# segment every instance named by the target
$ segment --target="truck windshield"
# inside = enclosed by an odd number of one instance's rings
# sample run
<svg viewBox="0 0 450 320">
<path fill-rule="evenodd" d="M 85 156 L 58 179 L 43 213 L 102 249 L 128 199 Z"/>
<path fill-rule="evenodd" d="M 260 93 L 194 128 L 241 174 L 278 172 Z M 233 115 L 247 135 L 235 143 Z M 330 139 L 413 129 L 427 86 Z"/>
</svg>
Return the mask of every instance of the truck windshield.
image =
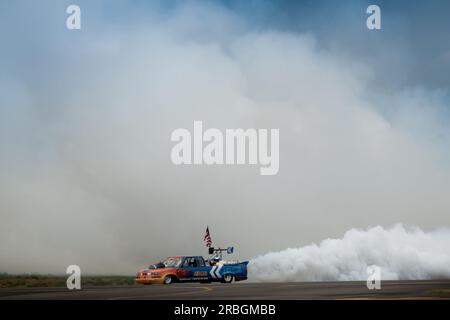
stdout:
<svg viewBox="0 0 450 320">
<path fill-rule="evenodd" d="M 170 267 L 175 268 L 180 266 L 181 264 L 181 259 L 177 258 L 170 258 L 168 259 L 167 259 L 162 262 L 165 266 L 166 267 Z"/>
</svg>

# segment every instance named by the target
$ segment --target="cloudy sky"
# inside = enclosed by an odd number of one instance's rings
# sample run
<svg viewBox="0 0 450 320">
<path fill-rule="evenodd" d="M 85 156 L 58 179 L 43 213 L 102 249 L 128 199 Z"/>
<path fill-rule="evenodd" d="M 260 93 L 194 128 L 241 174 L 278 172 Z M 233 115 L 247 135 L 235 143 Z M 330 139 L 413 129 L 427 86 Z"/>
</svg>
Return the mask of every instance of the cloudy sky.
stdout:
<svg viewBox="0 0 450 320">
<path fill-rule="evenodd" d="M 129 273 L 169 255 L 206 253 L 202 239 L 207 224 L 216 245 L 235 245 L 237 258 L 249 258 L 271 251 L 302 246 L 328 238 L 339 238 L 350 228 L 387 227 L 400 223 L 428 230 L 450 226 L 450 26 L 448 1 L 345 1 L 239 1 L 31 1 L 0 1 L 0 272 L 64 273 L 68 264 L 77 264 L 87 273 Z M 170 134 L 176 128 L 192 129 L 194 120 L 202 120 L 206 128 L 280 128 L 280 170 L 276 176 L 260 176 L 258 166 L 174 166 L 170 159 Z M 379 4 L 382 16 L 382 31 L 371 31 L 366 28 L 367 5 Z M 81 30 L 71 31 L 66 28 L 66 7 L 74 2 L 81 7 Z"/>
</svg>

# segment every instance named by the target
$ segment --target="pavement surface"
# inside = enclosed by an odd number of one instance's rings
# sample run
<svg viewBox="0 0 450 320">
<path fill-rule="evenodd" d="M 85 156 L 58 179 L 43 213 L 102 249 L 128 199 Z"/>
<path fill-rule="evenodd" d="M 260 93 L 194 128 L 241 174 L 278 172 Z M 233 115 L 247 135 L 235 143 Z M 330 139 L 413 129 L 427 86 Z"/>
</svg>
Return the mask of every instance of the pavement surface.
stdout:
<svg viewBox="0 0 450 320">
<path fill-rule="evenodd" d="M 70 291 L 65 288 L 0 288 L 0 300 L 74 300 L 170 300 L 174 299 L 193 300 L 217 299 L 223 300 L 284 299 L 292 300 L 301 299 L 432 299 L 441 298 L 435 292 L 441 290 L 447 290 L 447 297 L 450 298 L 450 280 L 435 281 L 383 281 L 380 290 L 368 290 L 365 282 L 306 282 L 262 283 L 243 282 L 228 284 L 215 283 L 209 284 L 185 283 L 177 283 L 170 285 L 150 285 L 144 286 L 140 285 L 113 287 L 86 287 L 78 291 Z"/>
</svg>

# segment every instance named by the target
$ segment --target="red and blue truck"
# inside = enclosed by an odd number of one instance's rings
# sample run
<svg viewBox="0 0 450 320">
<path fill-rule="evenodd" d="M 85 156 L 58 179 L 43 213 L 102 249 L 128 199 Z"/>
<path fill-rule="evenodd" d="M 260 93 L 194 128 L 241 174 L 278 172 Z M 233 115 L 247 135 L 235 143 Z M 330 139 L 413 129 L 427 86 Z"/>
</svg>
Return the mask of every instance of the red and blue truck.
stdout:
<svg viewBox="0 0 450 320">
<path fill-rule="evenodd" d="M 208 283 L 215 282 L 230 283 L 234 281 L 241 281 L 247 279 L 247 269 L 248 261 L 241 262 L 237 261 L 224 261 L 222 258 L 222 251 L 233 252 L 232 248 L 223 249 L 217 248 L 210 248 L 210 252 L 214 255 L 208 260 L 201 256 L 179 256 L 169 257 L 161 262 L 152 265 L 145 269 L 141 270 L 137 273 L 135 281 L 139 284 L 151 284 L 158 283 L 167 285 L 176 282 L 195 282 Z"/>
</svg>

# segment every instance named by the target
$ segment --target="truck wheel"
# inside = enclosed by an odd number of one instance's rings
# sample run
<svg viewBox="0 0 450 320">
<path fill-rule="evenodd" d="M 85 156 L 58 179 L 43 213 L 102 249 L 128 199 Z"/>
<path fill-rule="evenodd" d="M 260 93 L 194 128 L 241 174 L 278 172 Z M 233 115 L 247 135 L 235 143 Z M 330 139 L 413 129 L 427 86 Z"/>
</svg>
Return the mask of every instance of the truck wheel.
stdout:
<svg viewBox="0 0 450 320">
<path fill-rule="evenodd" d="M 230 283 L 232 282 L 234 277 L 232 276 L 234 275 L 227 274 L 223 276 L 222 282 L 225 283 Z"/>
<path fill-rule="evenodd" d="M 169 275 L 165 277 L 163 281 L 164 284 L 167 285 L 172 284 L 173 282 L 173 277 Z"/>
</svg>

